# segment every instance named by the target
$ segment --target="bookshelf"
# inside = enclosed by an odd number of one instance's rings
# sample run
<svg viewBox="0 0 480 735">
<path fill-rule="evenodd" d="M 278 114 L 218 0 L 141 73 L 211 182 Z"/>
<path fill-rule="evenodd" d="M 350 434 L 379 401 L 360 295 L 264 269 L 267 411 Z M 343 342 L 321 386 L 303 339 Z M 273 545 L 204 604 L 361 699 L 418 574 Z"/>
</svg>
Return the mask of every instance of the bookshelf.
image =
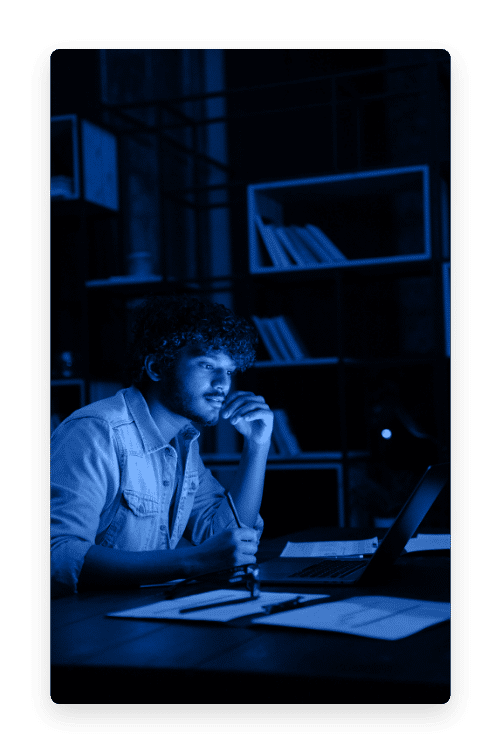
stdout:
<svg viewBox="0 0 480 735">
<path fill-rule="evenodd" d="M 445 359 L 449 354 L 449 271 L 445 243 L 448 234 L 444 180 L 434 182 L 441 193 L 439 209 L 432 202 L 431 167 L 419 165 L 250 184 L 247 189 L 248 257 L 250 275 L 255 285 L 249 305 L 262 340 L 261 355 L 255 366 L 257 391 L 269 395 L 270 405 L 285 412 L 302 451 L 289 458 L 270 456 L 271 467 L 305 467 L 309 464 L 326 471 L 334 458 L 342 469 L 338 484 L 338 524 L 350 522 L 349 476 L 377 453 L 378 437 L 393 436 L 387 422 L 394 426 L 402 409 L 397 407 L 384 415 L 386 430 L 377 427 L 366 395 L 375 395 L 376 384 L 399 385 L 404 394 L 414 394 L 413 385 L 419 383 L 417 407 L 424 401 L 422 420 L 435 414 L 436 391 L 446 371 Z M 426 447 L 425 456 L 436 462 L 443 452 L 432 423 L 422 436 L 430 438 L 435 447 Z M 440 219 L 437 228 L 443 236 L 433 243 L 432 212 Z M 314 426 L 326 422 L 329 432 Z M 316 234 L 317 244 L 304 233 Z M 311 426 L 304 425 L 310 413 Z"/>
<path fill-rule="evenodd" d="M 256 274 L 330 268 L 352 268 L 365 265 L 404 263 L 427 260 L 431 257 L 430 182 L 428 165 L 405 167 L 252 185 L 248 187 L 248 220 L 250 273 Z M 303 232 L 303 249 L 297 249 L 296 261 L 277 232 L 299 245 L 294 233 Z M 333 244 L 338 254 L 320 250 L 322 240 L 313 237 L 311 232 L 323 234 L 327 242 Z"/>
</svg>

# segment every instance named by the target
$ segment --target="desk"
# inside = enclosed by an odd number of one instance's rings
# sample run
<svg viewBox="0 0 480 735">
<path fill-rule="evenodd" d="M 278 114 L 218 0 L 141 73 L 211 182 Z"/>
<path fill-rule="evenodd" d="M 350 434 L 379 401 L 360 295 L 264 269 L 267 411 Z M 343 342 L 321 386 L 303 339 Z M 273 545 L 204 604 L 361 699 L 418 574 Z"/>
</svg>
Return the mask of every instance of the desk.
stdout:
<svg viewBox="0 0 480 735">
<path fill-rule="evenodd" d="M 130 608 L 163 599 L 161 587 L 103 592 L 85 592 L 52 601 L 51 618 L 52 700 L 57 703 L 132 703 L 136 704 L 169 703 L 368 703 L 446 703 L 450 695 L 450 625 L 446 622 L 395 642 L 319 631 L 258 627 L 235 627 L 217 623 L 131 620 L 105 617 L 106 613 Z M 404 555 L 396 563 L 390 579 L 376 587 L 342 588 L 342 596 L 381 594 L 444 601 L 449 601 L 450 563 L 448 553 L 427 555 Z M 368 538 L 379 534 L 379 530 L 318 528 L 289 536 L 291 540 L 329 540 L 337 538 Z M 261 542 L 257 558 L 259 562 L 279 555 L 286 539 Z M 296 586 L 291 590 L 310 593 L 314 591 L 338 594 L 339 589 L 321 585 L 317 590 Z M 188 588 L 188 594 L 212 588 L 204 584 Z M 285 591 L 285 587 L 264 588 Z"/>
</svg>

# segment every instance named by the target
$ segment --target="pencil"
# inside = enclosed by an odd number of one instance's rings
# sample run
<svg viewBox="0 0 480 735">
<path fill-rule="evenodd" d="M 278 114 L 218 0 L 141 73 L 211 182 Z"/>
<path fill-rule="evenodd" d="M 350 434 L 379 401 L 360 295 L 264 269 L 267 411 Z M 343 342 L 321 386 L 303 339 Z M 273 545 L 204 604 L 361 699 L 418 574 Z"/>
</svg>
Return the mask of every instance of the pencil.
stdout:
<svg viewBox="0 0 480 735">
<path fill-rule="evenodd" d="M 242 528 L 243 527 L 241 523 L 232 498 L 230 492 L 226 491 L 226 497 L 238 527 L 238 528 Z"/>
<path fill-rule="evenodd" d="M 259 584 L 253 573 L 249 572 L 249 565 L 243 565 L 244 574 L 247 579 L 247 590 L 250 589 L 251 599 L 256 599 L 259 595 Z M 237 524 L 238 528 L 243 528 L 241 523 L 236 509 L 233 500 L 229 491 L 226 491 L 226 498 L 231 510 Z"/>
</svg>

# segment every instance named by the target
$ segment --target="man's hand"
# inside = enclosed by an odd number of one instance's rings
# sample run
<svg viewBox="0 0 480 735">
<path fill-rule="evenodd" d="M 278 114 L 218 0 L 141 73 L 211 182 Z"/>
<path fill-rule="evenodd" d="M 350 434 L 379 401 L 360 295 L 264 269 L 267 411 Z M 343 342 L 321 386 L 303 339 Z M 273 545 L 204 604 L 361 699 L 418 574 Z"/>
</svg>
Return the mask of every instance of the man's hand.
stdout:
<svg viewBox="0 0 480 735">
<path fill-rule="evenodd" d="M 247 527 L 242 528 L 231 528 L 209 538 L 197 547 L 194 548 L 198 558 L 207 571 L 217 571 L 238 566 L 257 563 L 255 555 L 258 547 L 256 530 Z"/>
<path fill-rule="evenodd" d="M 273 426 L 273 413 L 262 396 L 257 396 L 251 392 L 237 391 L 228 396 L 222 408 L 221 416 L 229 421 L 247 440 L 259 445 L 270 442 Z"/>
</svg>

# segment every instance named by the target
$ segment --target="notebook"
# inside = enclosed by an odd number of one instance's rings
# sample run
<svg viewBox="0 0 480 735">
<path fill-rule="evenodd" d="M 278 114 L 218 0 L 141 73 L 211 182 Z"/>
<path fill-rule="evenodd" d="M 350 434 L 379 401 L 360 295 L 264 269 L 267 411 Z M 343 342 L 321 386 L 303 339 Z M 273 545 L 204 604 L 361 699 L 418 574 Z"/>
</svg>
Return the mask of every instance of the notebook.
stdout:
<svg viewBox="0 0 480 735">
<path fill-rule="evenodd" d="M 386 576 L 440 493 L 448 482 L 450 474 L 449 462 L 428 467 L 376 550 L 370 559 L 334 559 L 323 558 L 314 562 L 312 557 L 281 557 L 259 564 L 259 576 L 261 584 L 287 584 L 316 585 L 320 584 L 337 585 L 349 585 L 374 584 Z"/>
</svg>

